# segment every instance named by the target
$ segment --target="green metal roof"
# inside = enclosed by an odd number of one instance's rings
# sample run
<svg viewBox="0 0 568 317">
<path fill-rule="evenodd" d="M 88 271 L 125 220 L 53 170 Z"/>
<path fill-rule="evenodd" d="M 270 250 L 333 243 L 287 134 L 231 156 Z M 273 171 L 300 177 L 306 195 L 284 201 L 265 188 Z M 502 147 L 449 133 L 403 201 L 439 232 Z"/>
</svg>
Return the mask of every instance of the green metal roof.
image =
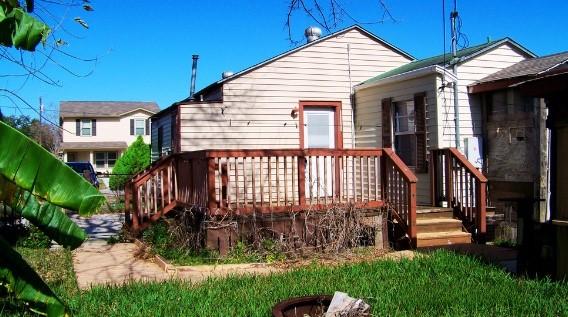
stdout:
<svg viewBox="0 0 568 317">
<path fill-rule="evenodd" d="M 436 65 L 443 66 L 451 65 L 452 55 L 448 53 L 444 55 L 440 55 L 424 59 L 414 61 L 389 71 L 367 80 L 359 85 L 377 82 L 383 79 L 427 67 Z M 507 37 L 499 40 L 492 41 L 479 45 L 463 49 L 457 51 L 457 62 L 462 62 L 478 54 L 479 53 L 492 48 L 505 42 L 509 42 L 521 50 L 529 55 L 533 56 L 535 55 Z"/>
</svg>

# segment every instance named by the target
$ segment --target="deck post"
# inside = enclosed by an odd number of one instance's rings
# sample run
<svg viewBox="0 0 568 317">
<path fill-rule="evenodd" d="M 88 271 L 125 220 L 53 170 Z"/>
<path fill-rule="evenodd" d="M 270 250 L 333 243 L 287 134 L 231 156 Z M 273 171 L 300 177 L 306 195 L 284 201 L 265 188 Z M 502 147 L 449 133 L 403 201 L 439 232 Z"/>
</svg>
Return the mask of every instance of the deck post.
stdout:
<svg viewBox="0 0 568 317">
<path fill-rule="evenodd" d="M 132 223 L 131 216 L 132 209 L 131 205 L 132 189 L 131 190 L 132 184 L 128 182 L 127 182 L 124 189 L 125 201 L 124 200 L 125 206 L 125 221 L 128 225 Z"/>
<path fill-rule="evenodd" d="M 306 160 L 305 155 L 303 156 L 298 156 L 297 160 L 298 170 L 298 189 L 299 205 L 303 207 L 304 206 L 306 205 L 305 188 L 305 178 Z"/>
<path fill-rule="evenodd" d="M 478 204 L 477 209 L 478 207 L 477 220 L 476 218 L 477 224 L 478 230 L 479 230 L 477 239 L 479 243 L 485 243 L 486 227 L 486 182 L 480 181 L 478 179 L 476 189 L 477 193 L 476 193 Z"/>
<path fill-rule="evenodd" d="M 129 195 L 132 199 L 132 213 L 130 213 L 131 217 L 131 231 L 136 232 L 139 230 L 139 208 L 138 203 L 139 199 L 138 197 L 139 193 L 134 183 L 130 184 L 129 183 L 130 190 L 133 194 Z"/>
<path fill-rule="evenodd" d="M 430 186 L 431 205 L 436 207 L 439 197 L 439 186 L 438 182 L 439 178 L 438 171 L 438 156 L 436 150 L 431 150 L 430 153 L 429 169 L 430 177 Z"/>
<path fill-rule="evenodd" d="M 386 155 L 383 154 L 385 153 L 381 153 L 380 160 L 380 175 L 381 181 L 380 179 L 381 185 L 381 196 L 382 200 L 386 203 L 388 202 L 388 195 L 387 190 L 388 192 L 387 175 L 387 159 Z"/>
<path fill-rule="evenodd" d="M 209 157 L 206 158 L 207 162 L 207 189 L 208 195 L 207 204 L 210 214 L 215 213 L 217 208 L 216 194 L 215 183 L 215 158 Z"/>
<path fill-rule="evenodd" d="M 410 237 L 413 249 L 417 247 L 417 228 L 416 221 L 417 215 L 416 210 L 417 212 L 416 191 L 417 191 L 416 186 L 416 182 L 411 182 L 407 185 L 409 186 L 408 198 L 407 196 L 408 202 L 407 201 L 408 207 L 408 233 Z"/>
<path fill-rule="evenodd" d="M 445 175 L 446 197 L 448 203 L 448 207 L 453 207 L 452 200 L 453 202 L 453 178 L 452 163 L 452 159 L 451 152 L 448 150 L 444 150 L 445 155 L 442 157 L 445 157 L 445 170 L 446 168 Z"/>
</svg>

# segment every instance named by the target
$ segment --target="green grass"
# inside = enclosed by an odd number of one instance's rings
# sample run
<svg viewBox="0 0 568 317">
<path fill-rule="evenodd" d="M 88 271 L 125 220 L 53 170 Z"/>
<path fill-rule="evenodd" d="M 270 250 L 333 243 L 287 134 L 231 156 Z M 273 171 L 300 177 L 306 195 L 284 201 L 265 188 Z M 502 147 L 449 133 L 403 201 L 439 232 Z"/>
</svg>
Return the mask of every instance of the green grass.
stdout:
<svg viewBox="0 0 568 317">
<path fill-rule="evenodd" d="M 178 281 L 147 283 L 131 283 L 121 287 L 98 287 L 71 299 L 70 304 L 76 316 L 270 316 L 271 307 L 280 300 L 295 296 L 319 294 L 331 294 L 337 290 L 347 292 L 352 296 L 363 298 L 370 304 L 374 315 L 467 316 L 524 316 L 528 315 L 549 316 L 568 315 L 568 284 L 551 282 L 546 280 L 528 280 L 515 278 L 496 268 L 483 264 L 476 260 L 444 252 L 437 252 L 428 257 L 419 258 L 412 261 L 383 261 L 328 267 L 315 265 L 285 273 L 258 277 L 232 277 L 224 279 L 211 279 L 199 285 Z"/>
</svg>

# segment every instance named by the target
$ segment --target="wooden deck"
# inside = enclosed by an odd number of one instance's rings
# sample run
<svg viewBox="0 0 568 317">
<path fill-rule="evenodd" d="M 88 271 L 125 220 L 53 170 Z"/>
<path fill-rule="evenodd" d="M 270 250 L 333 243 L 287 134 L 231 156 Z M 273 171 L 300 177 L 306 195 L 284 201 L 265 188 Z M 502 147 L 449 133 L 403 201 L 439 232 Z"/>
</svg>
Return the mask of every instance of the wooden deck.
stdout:
<svg viewBox="0 0 568 317">
<path fill-rule="evenodd" d="M 125 188 L 127 218 L 134 230 L 140 230 L 177 206 L 200 210 L 209 216 L 240 215 L 262 215 L 326 209 L 330 206 L 344 205 L 362 208 L 387 208 L 414 242 L 416 235 L 416 177 L 392 150 L 375 148 L 371 149 L 312 149 L 304 150 L 294 149 L 272 150 L 209 150 L 174 154 L 158 161 L 130 181 Z"/>
</svg>

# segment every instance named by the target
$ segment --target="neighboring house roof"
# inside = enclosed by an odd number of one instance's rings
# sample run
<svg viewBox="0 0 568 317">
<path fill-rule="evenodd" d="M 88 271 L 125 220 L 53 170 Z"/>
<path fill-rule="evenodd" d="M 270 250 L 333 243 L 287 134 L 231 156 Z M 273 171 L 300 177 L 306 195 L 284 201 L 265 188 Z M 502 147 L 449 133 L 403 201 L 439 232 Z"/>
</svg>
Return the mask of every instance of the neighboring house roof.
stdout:
<svg viewBox="0 0 568 317">
<path fill-rule="evenodd" d="M 61 142 L 61 150 L 83 150 L 102 149 L 100 150 L 107 149 L 123 149 L 127 148 L 127 143 L 123 141 L 111 141 L 107 142 Z"/>
<path fill-rule="evenodd" d="M 492 82 L 505 79 L 512 79 L 512 78 L 537 76 L 562 66 L 568 66 L 568 52 L 564 52 L 532 59 L 524 60 L 481 79 L 470 86 L 478 85 L 484 83 Z"/>
<path fill-rule="evenodd" d="M 139 110 L 143 110 L 152 114 L 159 112 L 159 107 L 155 102 L 115 101 L 62 101 L 60 104 L 60 118 L 73 117 L 119 117 L 131 112 Z"/>
<path fill-rule="evenodd" d="M 282 58 L 308 47 L 324 41 L 330 38 L 341 35 L 353 30 L 357 30 L 374 40 L 388 47 L 394 51 L 412 60 L 416 59 L 412 55 L 375 35 L 358 25 L 354 25 L 349 27 L 327 35 L 322 37 L 317 40 L 307 43 L 268 59 L 243 70 L 238 72 L 231 76 L 215 82 L 195 93 L 196 97 L 221 85 L 225 82 L 232 80 Z M 191 100 L 191 96 L 183 100 L 175 103 L 174 105 L 187 102 Z"/>
<path fill-rule="evenodd" d="M 439 66 L 446 67 L 456 63 L 462 63 L 484 53 L 501 45 L 507 43 L 518 49 L 531 57 L 535 57 L 537 56 L 516 42 L 509 38 L 504 38 L 498 40 L 492 41 L 460 50 L 458 50 L 456 55 L 457 61 L 453 61 L 452 55 L 449 53 L 414 61 L 389 71 L 388 71 L 361 83 L 360 85 L 368 85 L 390 77 L 401 75 L 406 73 L 433 66 Z"/>
</svg>

